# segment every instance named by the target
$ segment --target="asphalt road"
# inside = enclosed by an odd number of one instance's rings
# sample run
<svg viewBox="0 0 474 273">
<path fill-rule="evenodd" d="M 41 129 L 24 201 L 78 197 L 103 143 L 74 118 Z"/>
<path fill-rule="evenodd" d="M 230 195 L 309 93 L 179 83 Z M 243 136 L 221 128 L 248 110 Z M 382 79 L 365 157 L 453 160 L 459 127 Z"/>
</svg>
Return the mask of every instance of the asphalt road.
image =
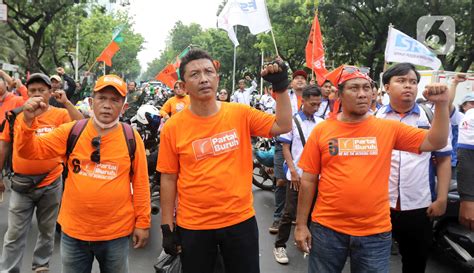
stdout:
<svg viewBox="0 0 474 273">
<path fill-rule="evenodd" d="M 257 214 L 257 219 L 260 231 L 260 253 L 261 259 L 260 265 L 262 273 L 307 272 L 307 261 L 291 242 L 294 238 L 290 238 L 290 242 L 287 249 L 290 262 L 288 265 L 280 265 L 274 260 L 272 250 L 275 236 L 269 234 L 268 229 L 272 221 L 273 200 L 273 193 L 256 189 L 254 189 L 254 203 Z M 137 250 L 131 249 L 130 254 L 130 273 L 141 273 L 154 272 L 153 265 L 161 250 L 161 243 L 159 226 L 160 222 L 159 216 L 152 216 L 152 225 L 149 244 L 145 248 Z M 428 263 L 427 273 L 460 273 L 464 271 L 441 254 L 433 254 Z M 32 254 L 37 233 L 36 220 L 34 220 L 28 238 L 26 251 L 23 259 L 22 272 L 31 272 L 31 268 Z M 4 202 L 0 204 L 0 243 L 3 243 L 3 236 L 7 228 L 7 213 L 9 196 L 9 192 L 5 192 Z M 51 273 L 60 272 L 60 265 L 59 242 L 57 235 L 55 246 L 54 254 L 51 260 Z M 401 264 L 400 255 L 391 257 L 390 272 L 401 272 Z M 93 269 L 93 273 L 100 272 L 96 264 Z M 350 272 L 348 261 L 346 267 L 343 272 Z"/>
</svg>

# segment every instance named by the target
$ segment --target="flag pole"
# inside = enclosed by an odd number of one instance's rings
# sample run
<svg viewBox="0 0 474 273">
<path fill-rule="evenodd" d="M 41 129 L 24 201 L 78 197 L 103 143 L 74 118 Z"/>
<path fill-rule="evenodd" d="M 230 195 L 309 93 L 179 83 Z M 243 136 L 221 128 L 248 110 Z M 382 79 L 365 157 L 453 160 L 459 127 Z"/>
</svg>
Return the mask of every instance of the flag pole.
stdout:
<svg viewBox="0 0 474 273">
<path fill-rule="evenodd" d="M 262 48 L 261 57 L 261 69 L 263 69 L 264 63 L 264 51 Z M 260 83 L 260 95 L 263 95 L 263 78 L 261 78 Z"/>
<path fill-rule="evenodd" d="M 233 65 L 232 84 L 232 94 L 234 93 L 235 87 L 235 83 L 236 65 L 236 60 L 237 50 L 237 46 L 234 45 Z M 234 31 L 237 37 L 237 26 L 238 25 L 234 26 Z"/>
<path fill-rule="evenodd" d="M 313 29 L 314 27 L 314 20 L 316 19 L 313 19 L 313 23 L 311 27 L 313 35 L 312 40 L 313 41 L 312 46 L 312 53 L 311 58 L 313 61 L 314 56 L 315 38 L 315 29 Z M 314 82 L 314 75 L 315 77 L 314 68 L 314 64 L 311 64 L 311 78 Z M 316 17 L 318 12 L 317 11 L 317 6 L 315 6 L 315 17 Z"/>
<path fill-rule="evenodd" d="M 104 60 L 103 62 L 103 73 L 104 77 L 106 73 L 106 64 Z"/>
<path fill-rule="evenodd" d="M 278 50 L 276 43 L 275 37 L 274 34 L 273 29 L 269 30 L 271 31 L 271 34 L 273 41 L 276 53 L 276 55 L 279 57 L 280 56 Z"/>
</svg>

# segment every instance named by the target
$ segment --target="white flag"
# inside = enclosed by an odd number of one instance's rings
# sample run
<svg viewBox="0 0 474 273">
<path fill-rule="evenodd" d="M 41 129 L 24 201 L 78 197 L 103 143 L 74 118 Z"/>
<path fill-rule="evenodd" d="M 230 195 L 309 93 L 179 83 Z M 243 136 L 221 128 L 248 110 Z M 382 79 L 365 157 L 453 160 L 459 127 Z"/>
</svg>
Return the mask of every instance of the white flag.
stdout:
<svg viewBox="0 0 474 273">
<path fill-rule="evenodd" d="M 408 62 L 413 64 L 418 65 L 429 67 L 437 71 L 442 65 L 441 61 L 437 58 L 435 54 L 428 49 L 424 44 L 399 31 L 394 28 L 390 28 L 389 30 L 387 42 L 385 52 L 385 61 L 390 62 Z"/>
<path fill-rule="evenodd" d="M 265 2 L 265 0 L 229 0 L 217 18 L 217 22 L 218 27 L 227 31 L 230 38 L 236 47 L 239 45 L 233 26 L 238 25 L 248 26 L 250 31 L 254 35 L 271 30 L 271 26 Z"/>
</svg>

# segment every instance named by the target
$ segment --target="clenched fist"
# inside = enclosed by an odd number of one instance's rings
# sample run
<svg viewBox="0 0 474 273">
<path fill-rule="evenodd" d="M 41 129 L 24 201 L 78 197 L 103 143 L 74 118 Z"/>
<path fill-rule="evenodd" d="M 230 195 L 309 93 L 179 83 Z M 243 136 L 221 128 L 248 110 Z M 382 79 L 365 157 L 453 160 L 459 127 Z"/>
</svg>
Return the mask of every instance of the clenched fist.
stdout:
<svg viewBox="0 0 474 273">
<path fill-rule="evenodd" d="M 447 104 L 449 100 L 448 90 L 448 86 L 446 84 L 436 83 L 432 83 L 434 84 L 429 84 L 425 86 L 425 90 L 423 92 L 423 96 L 429 101 L 435 104 L 437 104 L 441 103 L 441 104 L 445 103 Z"/>
<path fill-rule="evenodd" d="M 49 106 L 48 105 L 44 100 L 42 97 L 31 97 L 31 98 L 27 100 L 23 106 L 24 120 L 27 125 L 30 126 L 33 121 L 34 118 L 42 114 L 47 111 Z"/>
</svg>

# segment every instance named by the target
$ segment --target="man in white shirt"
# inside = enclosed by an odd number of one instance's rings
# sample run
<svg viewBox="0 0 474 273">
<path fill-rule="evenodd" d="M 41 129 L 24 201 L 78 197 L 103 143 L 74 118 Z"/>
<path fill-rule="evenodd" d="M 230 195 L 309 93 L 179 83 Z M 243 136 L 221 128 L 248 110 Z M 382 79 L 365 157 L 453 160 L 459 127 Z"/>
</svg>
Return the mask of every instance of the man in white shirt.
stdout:
<svg viewBox="0 0 474 273">
<path fill-rule="evenodd" d="M 447 202 L 447 196 L 451 179 L 451 145 L 449 140 L 448 145 L 441 150 L 434 152 L 425 152 L 418 154 L 396 150 L 392 151 L 391 169 L 389 180 L 389 195 L 391 211 L 392 231 L 394 239 L 398 242 L 402 259 L 402 272 L 424 272 L 432 240 L 432 224 L 430 218 L 440 216 L 445 213 Z M 433 112 L 427 106 L 416 103 L 417 87 L 421 77 L 413 65 L 409 63 L 399 63 L 388 69 L 383 76 L 383 84 L 390 98 L 389 104 L 381 107 L 375 114 L 379 118 L 394 120 L 419 128 L 430 129 Z M 433 155 L 436 160 L 436 170 L 438 179 L 437 186 L 437 196 L 431 192 L 429 177 L 430 160 Z"/>
<path fill-rule="evenodd" d="M 248 75 L 243 79 L 239 80 L 238 85 L 239 85 L 239 89 L 235 90 L 231 98 L 231 102 L 242 103 L 250 106 L 252 91 L 253 93 L 255 91 L 257 87 L 257 83 L 253 80 Z M 246 84 L 245 79 L 251 82 L 251 87 L 247 88 L 246 89 Z"/>
<path fill-rule="evenodd" d="M 293 116 L 293 129 L 289 133 L 281 135 L 278 139 L 282 144 L 284 157 L 286 163 L 284 167 L 287 181 L 289 181 L 286 186 L 286 198 L 283 215 L 278 230 L 278 234 L 275 243 L 275 247 L 273 251 L 276 261 L 282 264 L 287 264 L 289 261 L 286 251 L 286 244 L 289 238 L 291 230 L 292 222 L 296 217 L 296 209 L 298 197 L 298 193 L 302 171 L 297 165 L 307 139 L 315 126 L 324 120 L 315 115 L 321 104 L 321 89 L 316 85 L 310 85 L 303 88 L 302 101 L 302 109 Z"/>
<path fill-rule="evenodd" d="M 264 94 L 261 97 L 259 101 L 260 104 L 263 111 L 267 113 L 274 114 L 275 112 L 276 101 L 275 100 L 272 96 L 273 91 L 272 86 L 269 86 L 268 89 L 266 89 Z"/>
</svg>

